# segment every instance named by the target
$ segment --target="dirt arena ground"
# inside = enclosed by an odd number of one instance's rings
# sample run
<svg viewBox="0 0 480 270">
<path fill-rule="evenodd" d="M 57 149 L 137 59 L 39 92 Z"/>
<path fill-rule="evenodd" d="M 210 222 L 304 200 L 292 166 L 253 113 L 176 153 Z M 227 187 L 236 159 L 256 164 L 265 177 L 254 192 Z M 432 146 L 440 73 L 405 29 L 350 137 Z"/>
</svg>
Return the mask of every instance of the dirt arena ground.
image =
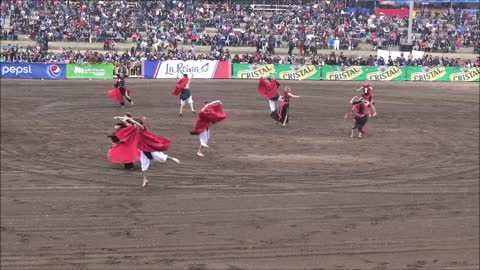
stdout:
<svg viewBox="0 0 480 270">
<path fill-rule="evenodd" d="M 187 111 L 182 118 L 177 117 L 178 99 L 169 95 L 175 81 L 130 80 L 126 84 L 134 90 L 134 106 L 122 109 L 106 95 L 114 81 L 69 81 L 1 80 L 1 269 L 356 269 L 479 269 L 479 91 L 477 83 L 374 83 L 374 94 L 379 115 L 367 123 L 367 136 L 361 139 L 349 137 L 351 122 L 343 120 L 343 115 L 350 107 L 346 104 L 360 82 L 287 82 L 303 98 L 292 101 L 290 126 L 284 128 L 274 124 L 269 116 L 268 102 L 256 92 L 257 81 L 194 80 L 191 85 L 193 97 L 197 104 L 206 100 L 222 99 L 229 119 L 211 128 L 211 141 L 203 159 L 195 155 L 199 137 L 188 134 L 196 118 Z M 174 140 L 169 153 L 181 159 L 182 164 L 154 163 L 150 170 L 150 186 L 143 191 L 140 171 L 126 171 L 106 159 L 113 118 L 125 111 L 147 116 L 149 131 Z"/>
</svg>

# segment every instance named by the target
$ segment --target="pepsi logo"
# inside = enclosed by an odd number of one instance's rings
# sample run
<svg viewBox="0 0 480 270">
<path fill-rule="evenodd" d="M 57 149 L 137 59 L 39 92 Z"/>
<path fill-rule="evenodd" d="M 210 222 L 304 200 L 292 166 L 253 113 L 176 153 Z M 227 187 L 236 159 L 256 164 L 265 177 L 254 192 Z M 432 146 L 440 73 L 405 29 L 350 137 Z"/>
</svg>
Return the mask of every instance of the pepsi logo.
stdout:
<svg viewBox="0 0 480 270">
<path fill-rule="evenodd" d="M 59 77 L 61 73 L 61 68 L 57 65 L 49 65 L 47 68 L 47 72 L 49 76 L 54 77 Z"/>
</svg>

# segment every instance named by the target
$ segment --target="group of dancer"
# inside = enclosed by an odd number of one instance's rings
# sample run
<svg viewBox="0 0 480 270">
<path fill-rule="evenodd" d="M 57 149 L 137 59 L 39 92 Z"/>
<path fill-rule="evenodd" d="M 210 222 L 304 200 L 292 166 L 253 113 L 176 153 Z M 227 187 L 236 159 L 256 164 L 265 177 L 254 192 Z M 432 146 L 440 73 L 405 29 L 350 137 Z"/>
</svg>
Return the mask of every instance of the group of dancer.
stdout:
<svg viewBox="0 0 480 270">
<path fill-rule="evenodd" d="M 279 94 L 278 91 L 280 83 L 271 77 L 266 77 L 268 78 L 260 77 L 257 89 L 261 96 L 268 99 L 270 110 L 270 115 L 275 121 L 275 123 L 280 123 L 285 127 L 289 120 L 290 99 L 301 97 L 300 96 L 294 95 L 290 86 L 285 87 L 283 94 Z M 353 120 L 353 124 L 350 137 L 354 137 L 354 132 L 357 128 L 359 133 L 358 137 L 361 138 L 366 134 L 364 127 L 367 122 L 369 117 L 373 117 L 377 115 L 376 108 L 375 109 L 372 93 L 373 88 L 367 81 L 360 87 L 354 90 L 363 92 L 361 97 L 355 96 L 349 102 L 352 106 L 351 111 L 346 114 L 345 117 L 350 116 Z"/>
<path fill-rule="evenodd" d="M 114 126 L 115 131 L 108 136 L 112 141 L 112 145 L 107 154 L 108 159 L 114 163 L 123 164 L 125 169 L 135 169 L 134 163 L 140 161 L 143 178 L 142 187 L 146 186 L 148 182 L 147 173 L 151 160 L 156 160 L 161 162 L 165 162 L 169 160 L 179 164 L 180 160 L 165 153 L 169 148 L 172 142 L 168 139 L 154 134 L 147 131 L 145 124 L 146 117 L 133 117 L 132 113 L 127 112 L 122 116 L 117 116 L 113 118 L 118 121 Z M 227 115 L 223 109 L 221 100 L 217 100 L 212 102 L 205 102 L 201 108 L 197 116 L 194 128 L 190 133 L 192 135 L 199 135 L 200 145 L 196 153 L 197 156 L 204 157 L 202 152 L 203 148 L 208 148 L 208 142 L 210 135 L 210 127 L 215 124 L 226 119 Z M 186 103 L 190 104 L 191 110 L 194 115 L 196 114 L 193 105 L 193 101 L 189 87 L 192 77 L 185 74 L 179 80 L 171 94 L 180 98 L 180 109 L 179 116 L 181 116 L 183 108 Z M 130 95 L 131 91 L 125 87 L 125 80 L 124 76 L 119 76 L 114 89 L 110 90 L 108 94 L 124 108 L 124 98 L 133 105 L 132 99 Z"/>
<path fill-rule="evenodd" d="M 367 81 L 359 88 L 355 91 L 362 91 L 362 97 L 355 96 L 348 102 L 352 105 L 351 112 L 347 113 L 345 117 L 350 116 L 353 118 L 353 124 L 350 137 L 354 138 L 354 131 L 358 128 L 358 137 L 361 138 L 366 134 L 364 127 L 370 117 L 373 117 L 377 115 L 376 108 L 375 109 L 372 93 L 373 88 Z M 372 113 L 369 111 L 372 110 Z"/>
<path fill-rule="evenodd" d="M 108 150 L 107 157 L 114 163 L 123 164 L 125 169 L 135 169 L 134 162 L 140 162 L 143 176 L 142 188 L 148 184 L 147 173 L 151 160 L 156 160 L 161 162 L 172 161 L 178 164 L 180 160 L 165 153 L 171 144 L 170 140 L 149 132 L 145 125 L 146 117 L 133 117 L 132 113 L 127 112 L 122 116 L 113 117 L 117 122 L 114 127 L 115 131 L 109 136 L 112 141 L 112 147 Z M 180 101 L 179 117 L 181 118 L 185 104 L 189 104 L 192 114 L 197 115 L 194 128 L 189 134 L 198 135 L 200 144 L 196 153 L 198 157 L 204 157 L 203 150 L 209 147 L 208 142 L 210 135 L 210 127 L 215 124 L 226 119 L 227 115 L 223 108 L 221 101 L 205 102 L 197 114 L 194 108 L 190 85 L 193 75 L 177 73 L 178 82 L 170 95 L 179 97 Z M 284 128 L 289 121 L 290 101 L 301 96 L 293 94 L 291 86 L 286 86 L 281 94 L 279 91 L 280 83 L 271 76 L 259 78 L 257 89 L 261 96 L 268 99 L 271 116 L 276 124 L 280 123 Z M 345 114 L 345 119 L 348 115 L 354 122 L 351 131 L 351 137 L 354 137 L 354 131 L 358 129 L 358 137 L 362 138 L 366 133 L 364 127 L 370 117 L 377 115 L 373 100 L 372 86 L 366 81 L 357 91 L 362 91 L 362 97 L 354 96 L 349 102 L 352 106 L 351 111 Z M 125 99 L 133 106 L 131 90 L 125 87 L 125 77 L 122 73 L 114 84 L 115 88 L 109 91 L 109 95 L 121 105 L 122 109 L 125 105 Z"/>
<path fill-rule="evenodd" d="M 278 92 L 278 89 L 281 84 L 276 80 L 274 78 L 270 77 L 265 78 L 261 77 L 258 84 L 257 89 L 261 96 L 268 99 L 270 110 L 270 116 L 274 119 L 274 123 L 281 123 L 285 127 L 288 122 L 289 116 L 289 111 L 290 103 L 291 99 L 296 98 L 300 98 L 300 96 L 294 95 L 290 86 L 286 86 L 281 96 Z"/>
</svg>

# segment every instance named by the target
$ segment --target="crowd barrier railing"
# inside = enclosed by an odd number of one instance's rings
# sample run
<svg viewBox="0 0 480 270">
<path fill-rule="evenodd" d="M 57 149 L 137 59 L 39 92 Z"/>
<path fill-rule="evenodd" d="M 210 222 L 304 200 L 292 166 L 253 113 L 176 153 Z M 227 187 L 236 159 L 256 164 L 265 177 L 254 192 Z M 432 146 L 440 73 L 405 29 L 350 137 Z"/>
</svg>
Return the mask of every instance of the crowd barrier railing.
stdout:
<svg viewBox="0 0 480 270">
<path fill-rule="evenodd" d="M 267 76 L 273 76 L 276 80 L 349 81 L 454 81 L 463 81 L 480 82 L 480 67 L 432 67 L 410 66 L 406 67 L 390 66 L 339 66 L 325 65 L 321 66 L 311 65 L 265 64 L 267 65 L 233 63 L 229 61 L 207 60 L 188 61 L 174 60 L 164 61 L 144 61 L 141 67 L 131 67 L 129 77 L 151 79 L 175 79 L 180 74 L 193 74 L 193 78 L 206 79 L 256 79 Z M 114 79 L 114 65 L 109 63 L 101 64 L 66 64 L 1 62 L 0 67 L 2 78 L 41 79 Z"/>
</svg>

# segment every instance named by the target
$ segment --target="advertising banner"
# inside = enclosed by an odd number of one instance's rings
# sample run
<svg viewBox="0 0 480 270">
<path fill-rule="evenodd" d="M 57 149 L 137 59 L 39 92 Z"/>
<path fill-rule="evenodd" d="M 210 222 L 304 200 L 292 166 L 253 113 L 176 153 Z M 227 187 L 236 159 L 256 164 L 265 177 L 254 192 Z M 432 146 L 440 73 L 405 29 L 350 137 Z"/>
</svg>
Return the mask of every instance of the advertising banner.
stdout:
<svg viewBox="0 0 480 270">
<path fill-rule="evenodd" d="M 9 63 L 4 62 L 0 63 L 1 71 L 1 78 L 13 78 L 36 79 L 66 79 L 66 64 L 55 64 L 33 63 Z"/>
<path fill-rule="evenodd" d="M 468 81 L 479 82 L 480 80 L 480 67 L 474 67 L 468 68 L 464 67 L 461 67 L 457 68 L 451 68 L 453 69 L 449 75 L 450 81 Z"/>
<path fill-rule="evenodd" d="M 408 80 L 413 81 L 473 81 L 477 82 L 480 81 L 480 68 L 476 67 L 469 68 L 463 67 L 420 67 L 408 67 Z"/>
<path fill-rule="evenodd" d="M 113 75 L 113 64 L 67 64 L 67 79 L 112 79 Z"/>
<path fill-rule="evenodd" d="M 167 60 L 165 61 L 144 61 L 144 78 L 152 78 L 177 79 L 177 70 L 181 76 L 181 74 L 193 74 L 194 78 L 200 78 L 209 79 L 213 78 L 218 79 L 226 79 L 230 78 L 230 61 L 206 60 L 189 60 L 185 61 L 179 60 Z"/>
<path fill-rule="evenodd" d="M 155 79 L 158 73 L 160 67 L 161 61 L 152 61 L 146 60 L 144 61 L 143 62 L 143 78 L 151 79 Z"/>
<path fill-rule="evenodd" d="M 233 78 L 244 79 L 258 79 L 265 76 L 272 74 L 273 77 L 278 80 L 320 80 L 320 68 L 314 65 L 294 65 L 280 64 L 276 65 L 270 64 L 265 65 L 249 64 L 239 64 L 235 63 L 233 66 Z"/>
<path fill-rule="evenodd" d="M 401 81 L 405 80 L 406 76 L 406 67 L 388 66 L 352 66 L 348 67 L 344 66 L 338 66 L 324 65 L 322 68 L 322 80 L 344 80 L 360 81 L 364 80 L 381 81 Z"/>
</svg>

